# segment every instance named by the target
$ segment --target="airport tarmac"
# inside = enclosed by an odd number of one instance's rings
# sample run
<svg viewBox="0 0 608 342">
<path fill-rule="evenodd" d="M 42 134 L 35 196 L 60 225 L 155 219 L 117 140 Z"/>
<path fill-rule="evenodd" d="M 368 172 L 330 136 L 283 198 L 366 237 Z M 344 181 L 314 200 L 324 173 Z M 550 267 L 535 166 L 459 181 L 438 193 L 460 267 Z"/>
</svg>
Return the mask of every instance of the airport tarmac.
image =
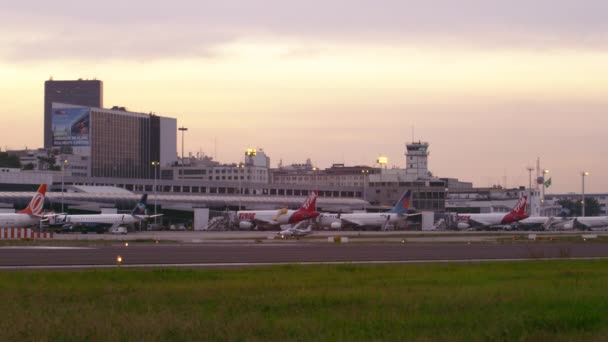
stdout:
<svg viewBox="0 0 608 342">
<path fill-rule="evenodd" d="M 75 248 L 71 247 L 17 246 L 0 247 L 0 270 L 18 269 L 73 268 L 91 268 L 116 267 L 116 258 L 122 256 L 122 267 L 218 267 L 264 265 L 294 263 L 397 263 L 420 262 L 456 262 L 494 260 L 529 260 L 575 258 L 608 258 L 608 243 L 529 243 L 483 244 L 328 244 L 291 242 L 282 244 L 229 243 L 195 244 L 131 243 L 128 247 L 123 243 L 118 243 L 107 246 L 101 245 L 94 245 Z"/>
<path fill-rule="evenodd" d="M 585 233 L 578 231 L 550 231 L 542 232 L 508 231 L 489 232 L 477 231 L 315 231 L 299 241 L 312 242 L 326 242 L 329 237 L 348 237 L 351 242 L 372 243 L 397 243 L 405 240 L 410 243 L 431 243 L 436 242 L 451 243 L 484 242 L 491 243 L 510 238 L 527 239 L 530 234 L 543 238 L 560 237 L 581 237 Z M 54 240 L 83 240 L 87 241 L 98 240 L 118 241 L 155 240 L 184 243 L 262 243 L 267 244 L 280 242 L 276 231 L 144 231 L 140 232 L 134 232 L 124 235 L 102 234 L 56 234 Z M 597 235 L 608 237 L 608 232 L 592 232 Z"/>
</svg>

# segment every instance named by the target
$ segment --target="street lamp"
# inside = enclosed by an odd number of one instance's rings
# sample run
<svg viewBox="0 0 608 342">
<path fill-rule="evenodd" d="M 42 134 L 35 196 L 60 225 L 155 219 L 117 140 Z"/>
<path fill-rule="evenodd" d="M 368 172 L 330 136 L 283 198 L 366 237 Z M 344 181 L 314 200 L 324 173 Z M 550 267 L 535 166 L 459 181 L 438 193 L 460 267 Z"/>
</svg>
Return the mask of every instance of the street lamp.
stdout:
<svg viewBox="0 0 608 342">
<path fill-rule="evenodd" d="M 242 178 L 243 176 L 241 174 L 243 169 L 244 172 L 244 167 L 245 167 L 244 163 L 240 163 L 238 164 L 237 165 L 237 172 L 239 183 L 239 187 L 238 204 L 238 208 L 239 212 L 241 209 L 241 205 L 242 189 Z"/>
<path fill-rule="evenodd" d="M 312 191 L 317 191 L 317 195 L 318 193 L 318 186 L 317 171 L 319 171 L 319 168 L 315 167 L 312 168 L 314 180 L 314 190 Z M 315 207 L 312 209 L 316 211 L 316 201 L 315 203 Z"/>
<path fill-rule="evenodd" d="M 68 162 L 67 159 L 63 159 L 62 163 L 61 178 L 61 184 L 62 182 L 61 189 L 62 194 L 61 201 L 61 213 L 64 213 L 64 173 L 67 162 Z"/>
<path fill-rule="evenodd" d="M 160 162 L 156 161 L 152 161 L 152 165 L 154 168 L 154 212 L 155 218 L 154 216 L 155 225 L 157 222 L 157 216 L 156 218 L 157 212 L 157 171 L 160 164 Z"/>
<path fill-rule="evenodd" d="M 367 202 L 366 195 L 366 185 L 368 178 L 369 171 L 368 169 L 364 169 L 360 171 L 363 175 L 363 199 L 366 203 Z M 365 203 L 364 206 L 366 206 Z M 364 208 L 365 210 L 365 207 Z"/>
<path fill-rule="evenodd" d="M 589 172 L 585 171 L 583 171 L 581 172 L 582 182 L 582 202 L 581 200 L 582 208 L 582 217 L 586 216 L 585 215 L 585 177 L 589 175 Z"/>
<path fill-rule="evenodd" d="M 182 162 L 182 166 L 184 166 L 184 132 L 188 130 L 188 128 L 186 128 L 182 126 L 183 127 L 178 128 L 182 133 L 182 151 L 181 156 Z"/>
</svg>

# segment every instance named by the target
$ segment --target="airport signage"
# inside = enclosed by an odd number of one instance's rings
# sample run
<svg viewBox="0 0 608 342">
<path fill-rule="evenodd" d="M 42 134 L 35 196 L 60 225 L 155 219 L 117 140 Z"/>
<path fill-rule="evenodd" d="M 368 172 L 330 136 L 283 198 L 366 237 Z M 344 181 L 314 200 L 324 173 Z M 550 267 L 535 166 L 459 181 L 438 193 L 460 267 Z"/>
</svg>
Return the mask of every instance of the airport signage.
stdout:
<svg viewBox="0 0 608 342">
<path fill-rule="evenodd" d="M 53 141 L 53 146 L 61 147 L 62 146 L 90 146 L 90 109 L 88 108 L 76 107 L 78 108 L 53 108 L 52 115 Z"/>
</svg>

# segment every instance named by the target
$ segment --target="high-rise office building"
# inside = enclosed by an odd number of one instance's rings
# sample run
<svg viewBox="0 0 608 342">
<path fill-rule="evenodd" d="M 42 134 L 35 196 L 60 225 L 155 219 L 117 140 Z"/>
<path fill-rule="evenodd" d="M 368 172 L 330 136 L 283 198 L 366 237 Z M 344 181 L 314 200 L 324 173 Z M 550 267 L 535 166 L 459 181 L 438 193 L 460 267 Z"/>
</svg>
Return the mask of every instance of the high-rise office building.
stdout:
<svg viewBox="0 0 608 342">
<path fill-rule="evenodd" d="M 155 167 L 172 165 L 177 162 L 176 143 L 177 119 L 143 113 L 131 112 L 121 107 L 106 109 L 88 107 L 57 103 L 52 103 L 53 127 L 52 146 L 60 149 L 65 169 L 71 171 L 72 175 L 115 178 L 151 178 L 155 176 Z M 154 166 L 153 162 L 157 162 L 159 166 Z"/>
<path fill-rule="evenodd" d="M 52 102 L 99 108 L 103 108 L 103 82 L 99 80 L 63 80 L 57 81 L 52 79 L 45 81 L 44 116 L 44 147 L 48 149 L 53 146 L 52 107 Z"/>
</svg>

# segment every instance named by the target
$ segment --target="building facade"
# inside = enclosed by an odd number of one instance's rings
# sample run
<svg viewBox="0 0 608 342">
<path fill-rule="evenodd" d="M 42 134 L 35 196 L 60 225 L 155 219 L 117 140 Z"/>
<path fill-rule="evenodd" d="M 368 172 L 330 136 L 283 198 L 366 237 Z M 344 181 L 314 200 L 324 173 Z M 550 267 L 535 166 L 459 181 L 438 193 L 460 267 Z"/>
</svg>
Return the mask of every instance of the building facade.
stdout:
<svg viewBox="0 0 608 342">
<path fill-rule="evenodd" d="M 362 187 L 368 182 L 368 178 L 370 174 L 378 173 L 380 169 L 368 166 L 346 166 L 343 164 L 334 164 L 329 168 L 323 169 L 319 169 L 313 166 L 309 159 L 305 164 L 296 164 L 278 168 L 272 170 L 272 182 L 275 184 L 307 184 L 315 186 L 339 186 Z"/>
<path fill-rule="evenodd" d="M 45 82 L 44 103 L 44 148 L 48 149 L 52 147 L 53 130 L 52 125 L 52 103 L 63 103 L 82 106 L 101 108 L 103 107 L 103 82 L 99 80 L 65 80 L 57 81 L 52 79 Z"/>
<path fill-rule="evenodd" d="M 247 183 L 269 184 L 270 180 L 270 158 L 266 155 L 262 149 L 247 149 L 241 163 L 224 164 L 214 161 L 211 157 L 204 155 L 191 156 L 182 160 L 176 165 L 168 167 L 162 167 L 160 179 L 213 181 L 239 184 L 243 186 Z"/>
<path fill-rule="evenodd" d="M 52 146 L 60 151 L 60 163 L 63 169 L 76 176 L 127 178 L 154 178 L 157 171 L 153 162 L 158 162 L 160 167 L 174 164 L 177 160 L 176 145 L 177 124 L 176 119 L 149 114 L 130 112 L 123 108 L 107 109 L 77 106 L 68 104 L 54 103 L 52 107 L 52 120 L 53 126 Z"/>
</svg>

